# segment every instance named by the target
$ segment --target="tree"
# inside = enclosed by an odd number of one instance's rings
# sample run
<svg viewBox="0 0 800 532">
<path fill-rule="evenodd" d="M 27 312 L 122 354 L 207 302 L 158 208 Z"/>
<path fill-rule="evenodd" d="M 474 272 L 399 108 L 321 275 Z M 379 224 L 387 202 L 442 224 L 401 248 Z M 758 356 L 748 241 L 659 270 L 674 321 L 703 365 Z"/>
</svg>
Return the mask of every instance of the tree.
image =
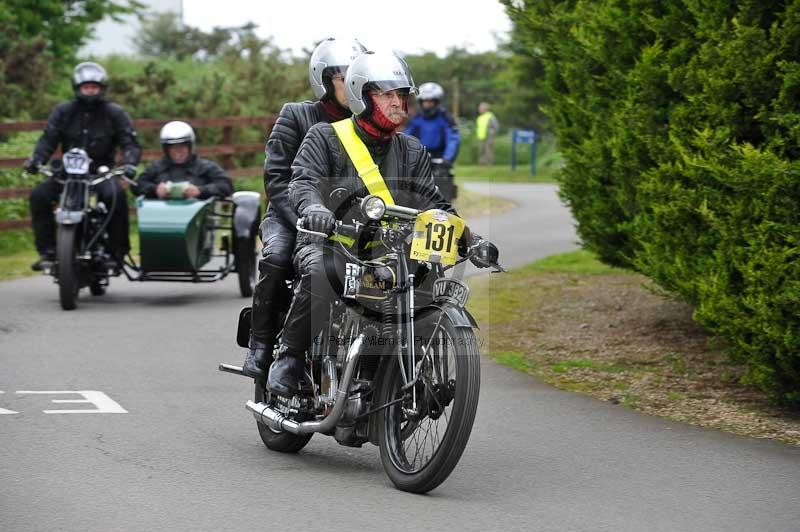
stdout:
<svg viewBox="0 0 800 532">
<path fill-rule="evenodd" d="M 478 104 L 483 101 L 493 102 L 493 110 L 502 124 L 509 127 L 533 127 L 540 131 L 546 128 L 546 120 L 540 109 L 543 99 L 543 91 L 540 87 L 541 66 L 532 67 L 532 60 L 524 63 L 512 53 L 512 45 L 503 45 L 499 50 L 472 54 L 465 49 L 457 47 L 452 48 L 441 58 L 432 52 L 405 56 L 417 85 L 430 81 L 438 82 L 445 90 L 449 109 L 457 86 L 459 97 L 459 113 L 461 118 L 472 120 L 476 117 Z"/>
<path fill-rule="evenodd" d="M 47 96 L 47 91 L 58 76 L 64 76 L 75 63 L 77 51 L 90 35 L 92 25 L 107 16 L 115 17 L 134 12 L 142 6 L 133 0 L 122 1 L 108 0 L 42 0 L 35 2 L 20 0 L 4 0 L 0 5 L 0 95 L 0 117 L 43 116 L 47 113 L 52 102 Z"/>
<path fill-rule="evenodd" d="M 219 57 L 224 47 L 232 42 L 238 32 L 254 26 L 248 25 L 237 28 L 214 27 L 211 32 L 204 32 L 197 28 L 182 24 L 177 15 L 171 12 L 157 14 L 155 17 L 141 19 L 141 30 L 135 38 L 134 43 L 139 54 L 150 57 L 174 57 L 180 60 L 185 58 L 208 59 Z"/>
<path fill-rule="evenodd" d="M 729 340 L 731 352 L 749 363 L 748 379 L 780 401 L 800 407 L 800 184 L 800 0 L 777 2 L 710 0 L 504 0 L 525 54 L 542 58 L 549 101 L 547 110 L 567 163 L 561 175 L 561 194 L 573 211 L 583 243 L 608 263 L 638 270 L 695 305 L 695 318 Z"/>
</svg>

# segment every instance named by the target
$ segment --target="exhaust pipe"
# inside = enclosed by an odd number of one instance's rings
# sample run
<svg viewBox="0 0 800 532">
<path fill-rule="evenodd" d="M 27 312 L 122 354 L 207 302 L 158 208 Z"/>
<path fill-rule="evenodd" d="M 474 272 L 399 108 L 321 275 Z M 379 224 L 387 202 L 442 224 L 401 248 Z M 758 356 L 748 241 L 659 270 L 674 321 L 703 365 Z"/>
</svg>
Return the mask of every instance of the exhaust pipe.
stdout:
<svg viewBox="0 0 800 532">
<path fill-rule="evenodd" d="M 349 390 L 359 360 L 365 336 L 361 333 L 349 348 L 346 357 L 344 367 L 344 373 L 337 391 L 334 406 L 328 415 L 320 421 L 307 421 L 299 423 L 287 418 L 280 412 L 262 402 L 257 403 L 249 399 L 246 403 L 246 409 L 252 413 L 257 421 L 279 431 L 284 431 L 299 435 L 320 432 L 328 432 L 334 428 L 346 409 Z"/>
</svg>

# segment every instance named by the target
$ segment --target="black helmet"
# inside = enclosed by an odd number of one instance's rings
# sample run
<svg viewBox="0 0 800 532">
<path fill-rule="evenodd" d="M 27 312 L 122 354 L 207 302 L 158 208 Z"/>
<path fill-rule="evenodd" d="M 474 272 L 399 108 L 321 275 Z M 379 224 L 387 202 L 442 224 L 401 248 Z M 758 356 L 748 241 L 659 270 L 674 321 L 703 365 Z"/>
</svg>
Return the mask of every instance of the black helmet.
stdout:
<svg viewBox="0 0 800 532">
<path fill-rule="evenodd" d="M 96 103 L 104 98 L 106 89 L 108 85 L 108 80 L 106 72 L 104 68 L 98 64 L 93 62 L 82 62 L 74 68 L 72 76 L 72 86 L 75 97 L 82 102 L 90 104 Z M 80 86 L 86 83 L 97 83 L 100 87 L 100 94 L 91 96 L 85 96 L 80 93 Z"/>
</svg>

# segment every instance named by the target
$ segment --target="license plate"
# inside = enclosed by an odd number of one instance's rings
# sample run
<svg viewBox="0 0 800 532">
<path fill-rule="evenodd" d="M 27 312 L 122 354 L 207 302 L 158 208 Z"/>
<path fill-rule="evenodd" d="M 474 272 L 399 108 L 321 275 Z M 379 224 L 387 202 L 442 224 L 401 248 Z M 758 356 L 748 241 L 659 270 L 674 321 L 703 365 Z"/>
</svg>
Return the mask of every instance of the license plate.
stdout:
<svg viewBox="0 0 800 532">
<path fill-rule="evenodd" d="M 433 297 L 435 301 L 444 302 L 449 302 L 461 307 L 465 306 L 469 295 L 469 288 L 462 282 L 455 279 L 445 278 L 441 278 L 434 281 L 433 292 Z"/>
<path fill-rule="evenodd" d="M 414 234 L 410 251 L 410 258 L 414 260 L 450 265 L 455 264 L 458 256 L 458 240 L 462 236 L 465 224 L 462 219 L 443 210 L 432 209 L 419 214 L 415 223 Z"/>
</svg>

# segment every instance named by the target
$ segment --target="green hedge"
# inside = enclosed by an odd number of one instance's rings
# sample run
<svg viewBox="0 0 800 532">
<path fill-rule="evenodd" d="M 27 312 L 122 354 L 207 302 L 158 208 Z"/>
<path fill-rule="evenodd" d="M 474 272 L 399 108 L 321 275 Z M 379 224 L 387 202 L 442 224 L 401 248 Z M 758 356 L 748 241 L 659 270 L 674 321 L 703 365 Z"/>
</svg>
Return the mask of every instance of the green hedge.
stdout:
<svg viewBox="0 0 800 532">
<path fill-rule="evenodd" d="M 800 407 L 800 208 L 800 0 L 777 3 L 749 1 L 637 0 L 562 1 L 538 0 L 507 3 L 516 38 L 540 56 L 545 66 L 550 116 L 567 163 L 561 174 L 562 193 L 578 221 L 578 231 L 586 246 L 608 263 L 638 270 L 695 305 L 695 319 L 729 339 L 733 355 L 749 361 L 748 379 L 782 402 Z"/>
</svg>

